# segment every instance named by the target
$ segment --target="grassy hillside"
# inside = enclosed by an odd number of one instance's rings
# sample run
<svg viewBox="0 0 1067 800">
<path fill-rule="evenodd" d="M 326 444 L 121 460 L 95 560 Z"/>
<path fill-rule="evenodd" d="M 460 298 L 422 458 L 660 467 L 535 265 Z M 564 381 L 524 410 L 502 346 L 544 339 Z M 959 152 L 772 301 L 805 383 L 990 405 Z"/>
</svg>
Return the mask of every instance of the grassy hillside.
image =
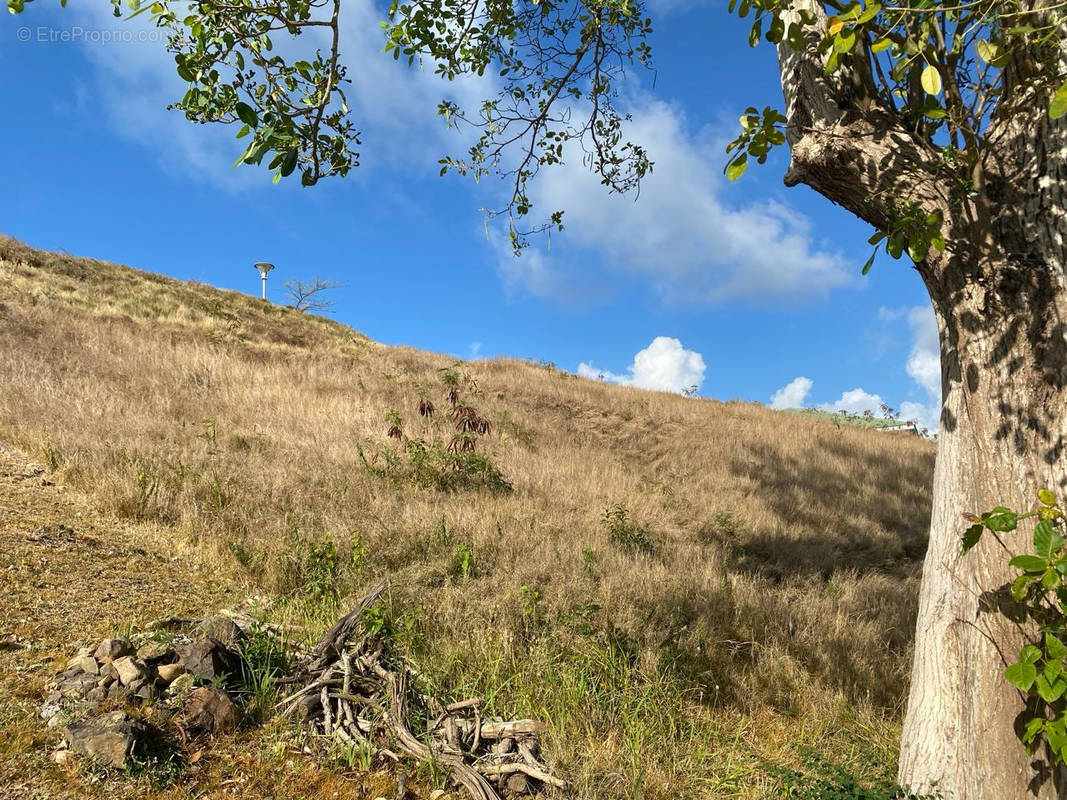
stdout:
<svg viewBox="0 0 1067 800">
<path fill-rule="evenodd" d="M 934 453 L 933 445 L 744 403 L 723 403 L 607 385 L 510 359 L 456 363 L 451 357 L 380 345 L 339 324 L 240 295 L 86 259 L 46 253 L 0 238 L 0 438 L 36 456 L 58 479 L 90 493 L 107 513 L 141 523 L 176 553 L 196 552 L 234 592 L 263 595 L 265 614 L 316 633 L 363 588 L 390 575 L 386 622 L 399 645 L 446 697 L 482 693 L 498 713 L 550 720 L 546 757 L 577 799 L 762 797 L 798 781 L 777 768 L 810 769 L 809 746 L 829 765 L 871 781 L 892 772 L 907 675 Z M 449 389 L 491 425 L 470 454 L 452 440 Z M 420 400 L 432 401 L 437 413 L 420 415 Z"/>
</svg>

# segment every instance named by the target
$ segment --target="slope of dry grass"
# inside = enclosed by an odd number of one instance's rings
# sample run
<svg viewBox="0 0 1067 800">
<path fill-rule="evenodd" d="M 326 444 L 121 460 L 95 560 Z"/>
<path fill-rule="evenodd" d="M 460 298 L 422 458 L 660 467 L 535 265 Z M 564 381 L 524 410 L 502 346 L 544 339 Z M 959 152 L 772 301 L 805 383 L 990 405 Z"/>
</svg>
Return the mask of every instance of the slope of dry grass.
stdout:
<svg viewBox="0 0 1067 800">
<path fill-rule="evenodd" d="M 548 759 L 573 785 L 567 796 L 590 798 L 760 797 L 777 785 L 770 764 L 796 764 L 804 744 L 862 776 L 891 770 L 907 675 L 920 560 L 924 550 L 934 446 L 741 403 L 693 399 L 597 383 L 517 361 L 499 359 L 455 364 L 450 357 L 379 345 L 336 323 L 226 292 L 0 240 L 0 438 L 33 453 L 63 480 L 92 494 L 109 515 L 151 523 L 172 551 L 208 559 L 233 590 L 276 597 L 270 614 L 317 630 L 348 597 L 386 573 L 393 582 L 382 623 L 445 694 L 483 693 L 500 713 L 549 718 Z M 460 472 L 469 484 L 441 490 L 437 482 L 455 482 L 443 375 L 456 373 L 461 397 L 494 425 L 477 448 L 512 486 L 511 491 L 487 489 L 477 463 Z M 404 442 L 385 437 L 390 409 L 399 412 Z M 622 505 L 629 527 L 611 529 L 604 512 Z M 420 396 L 433 400 L 438 412 L 428 420 L 416 412 Z M 428 443 L 422 460 L 410 458 L 414 441 Z"/>
</svg>

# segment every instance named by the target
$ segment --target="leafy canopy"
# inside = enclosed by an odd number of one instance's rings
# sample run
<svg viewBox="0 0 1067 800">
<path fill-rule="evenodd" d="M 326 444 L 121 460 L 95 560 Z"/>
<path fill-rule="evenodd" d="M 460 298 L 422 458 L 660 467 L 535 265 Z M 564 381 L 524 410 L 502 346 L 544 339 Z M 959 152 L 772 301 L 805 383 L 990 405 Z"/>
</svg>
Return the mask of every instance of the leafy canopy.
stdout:
<svg viewBox="0 0 1067 800">
<path fill-rule="evenodd" d="M 956 203 L 981 196 L 997 143 L 1013 138 L 1012 125 L 1036 126 L 1035 109 L 1054 120 L 1067 114 L 1067 17 L 1063 0 L 960 0 L 944 3 L 927 0 L 887 0 L 883 2 L 852 2 L 800 0 L 729 0 L 729 12 L 752 20 L 748 42 L 754 47 L 764 40 L 799 52 L 814 47 L 823 60 L 827 81 L 837 81 L 837 95 L 860 113 L 876 113 L 928 148 Z M 904 204 L 887 230 L 877 232 L 869 241 L 897 259 L 905 253 L 918 263 L 933 249 L 944 250 L 940 214 Z M 733 181 L 742 175 L 752 159 L 763 164 L 772 148 L 786 142 L 786 117 L 775 109 L 749 107 L 741 118 L 741 133 L 728 147 L 727 177 Z M 874 261 L 874 253 L 862 269 L 866 273 Z"/>
<path fill-rule="evenodd" d="M 507 213 L 513 246 L 520 249 L 530 231 L 517 225 L 532 209 L 527 187 L 539 170 L 579 153 L 610 192 L 632 191 L 653 166 L 647 151 L 625 137 L 626 115 L 617 108 L 619 84 L 629 66 L 650 66 L 652 24 L 638 0 L 392 0 L 382 25 L 385 50 L 408 65 L 419 63 L 449 81 L 463 75 L 485 76 L 489 97 L 475 109 L 441 101 L 438 111 L 448 125 L 472 130 L 473 143 L 465 154 L 440 159 L 442 174 L 452 170 L 479 180 L 494 173 L 509 182 L 508 202 L 489 214 Z M 831 77 L 843 70 L 857 81 L 855 102 L 893 116 L 940 154 L 942 165 L 961 193 L 978 193 L 991 134 L 1002 121 L 1040 106 L 1054 119 L 1067 114 L 1066 0 L 887 0 L 881 3 L 832 0 L 729 0 L 728 12 L 752 20 L 748 41 L 755 47 L 761 40 L 799 50 L 816 47 Z M 173 106 L 195 122 L 232 124 L 248 143 L 237 164 L 267 164 L 277 180 L 298 173 L 306 186 L 357 167 L 359 138 L 344 98 L 349 78 L 340 53 L 342 0 L 201 0 L 197 2 L 126 0 L 131 17 L 146 13 L 170 34 L 167 47 L 189 89 Z M 752 160 L 763 163 L 772 148 L 786 143 L 786 117 L 777 109 L 749 107 L 741 118 L 741 134 L 730 144 L 726 175 L 739 178 Z M 901 210 L 899 225 L 872 240 L 898 258 L 903 252 L 920 261 L 931 247 L 944 247 L 937 234 L 940 220 L 916 208 Z M 561 210 L 532 230 L 562 225 Z M 29 0 L 7 0 L 11 13 L 21 13 Z M 278 35 L 292 39 L 275 50 Z M 120 16 L 122 0 L 110 0 Z"/>
</svg>

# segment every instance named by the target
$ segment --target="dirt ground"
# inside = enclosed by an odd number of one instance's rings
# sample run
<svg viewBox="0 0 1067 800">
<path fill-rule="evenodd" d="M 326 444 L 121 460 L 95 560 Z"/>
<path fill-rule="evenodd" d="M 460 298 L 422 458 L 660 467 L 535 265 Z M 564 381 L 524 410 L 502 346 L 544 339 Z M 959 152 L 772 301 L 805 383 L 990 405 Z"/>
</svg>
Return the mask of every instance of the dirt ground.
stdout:
<svg viewBox="0 0 1067 800">
<path fill-rule="evenodd" d="M 136 525 L 107 518 L 95 512 L 90 499 L 51 482 L 40 467 L 15 450 L 0 444 L 0 693 L 7 700 L 0 709 L 0 797 L 9 798 L 84 797 L 95 793 L 56 765 L 48 758 L 59 734 L 48 730 L 36 713 L 46 681 L 78 647 L 169 614 L 203 615 L 234 601 L 233 595 L 181 556 L 169 556 Z"/>
<path fill-rule="evenodd" d="M 94 509 L 92 499 L 51 481 L 43 469 L 15 450 L 0 443 L 0 800 L 51 800 L 55 798 L 295 798 L 312 789 L 316 796 L 375 798 L 392 778 L 382 775 L 357 775 L 340 768 L 319 769 L 277 730 L 251 730 L 212 745 L 209 753 L 177 784 L 162 787 L 148 777 L 97 773 L 81 761 L 63 768 L 50 759 L 60 737 L 37 715 L 46 683 L 80 645 L 91 644 L 109 634 L 123 634 L 167 615 L 202 616 L 243 600 L 233 582 L 208 573 L 190 554 L 168 554 L 166 531 L 106 517 Z"/>
</svg>

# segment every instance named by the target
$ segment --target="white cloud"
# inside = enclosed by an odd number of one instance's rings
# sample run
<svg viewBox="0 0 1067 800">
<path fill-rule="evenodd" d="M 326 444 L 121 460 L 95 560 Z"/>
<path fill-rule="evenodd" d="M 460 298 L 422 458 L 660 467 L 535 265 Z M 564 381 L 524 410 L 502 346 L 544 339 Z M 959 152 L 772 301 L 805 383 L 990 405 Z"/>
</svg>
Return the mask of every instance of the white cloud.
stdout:
<svg viewBox="0 0 1067 800">
<path fill-rule="evenodd" d="M 802 408 L 814 382 L 807 377 L 799 376 L 786 385 L 775 392 L 771 399 L 770 407 L 776 409 L 789 409 Z"/>
<path fill-rule="evenodd" d="M 906 365 L 907 374 L 922 387 L 930 399 L 940 401 L 941 389 L 941 369 L 939 340 L 936 319 L 932 309 L 928 306 L 921 306 L 909 310 L 908 320 L 913 336 L 913 346 Z"/>
<path fill-rule="evenodd" d="M 883 401 L 880 395 L 870 393 L 861 388 L 857 388 L 842 393 L 841 397 L 833 402 L 820 404 L 819 408 L 826 411 L 833 412 L 844 411 L 851 414 L 863 414 L 866 410 L 878 415 Z"/>
<path fill-rule="evenodd" d="M 111 31 L 127 36 L 132 32 L 134 40 L 105 42 L 85 36 L 78 39 L 92 67 L 87 76 L 79 76 L 89 87 L 80 93 L 91 101 L 94 114 L 101 110 L 119 135 L 154 152 L 164 170 L 231 189 L 270 185 L 270 176 L 265 168 L 229 168 L 246 143 L 235 141 L 236 127 L 192 124 L 179 112 L 166 110 L 167 105 L 180 99 L 187 87 L 176 74 L 173 57 L 165 51 L 165 32 L 155 29 L 147 14 L 132 20 L 115 19 L 108 3 L 93 3 L 57 10 L 31 9 L 38 19 L 59 30 L 79 26 L 87 31 Z M 360 167 L 352 174 L 356 176 L 380 162 L 437 175 L 436 160 L 447 152 L 463 148 L 456 131 L 448 131 L 436 112 L 437 104 L 446 97 L 472 108 L 495 91 L 493 79 L 463 76 L 449 83 L 434 75 L 432 69 L 408 68 L 383 52 L 384 38 L 378 23 L 385 13 L 370 0 L 351 0 L 342 9 L 340 49 L 352 83 L 345 88 L 353 122 L 360 133 Z M 279 35 L 274 48 L 284 54 L 313 52 L 316 47 L 327 48 L 325 29 L 315 29 L 296 39 Z"/>
<path fill-rule="evenodd" d="M 656 166 L 643 182 L 639 197 L 610 195 L 579 157 L 570 157 L 564 165 L 543 169 L 530 193 L 536 214 L 546 215 L 557 208 L 565 210 L 566 233 L 554 240 L 552 250 L 527 251 L 519 260 L 535 261 L 527 267 L 516 265 L 507 271 L 512 279 L 525 280 L 533 293 L 544 294 L 578 271 L 589 255 L 573 253 L 575 246 L 596 252 L 611 267 L 647 278 L 662 298 L 670 302 L 716 303 L 731 299 L 796 304 L 823 298 L 833 290 L 855 283 L 847 261 L 815 240 L 810 220 L 779 203 L 768 200 L 743 203 L 740 191 L 727 194 L 720 168 L 723 158 L 722 146 L 705 131 L 695 134 L 688 129 L 683 113 L 672 105 L 643 97 L 631 107 L 633 119 L 626 127 L 626 137 L 645 146 Z"/>
<path fill-rule="evenodd" d="M 936 319 L 930 306 L 925 305 L 911 308 L 879 308 L 878 319 L 887 322 L 897 322 L 906 318 L 911 332 L 912 344 L 905 366 L 906 372 L 927 397 L 925 402 L 910 400 L 903 401 L 899 407 L 899 418 L 904 421 L 915 420 L 920 428 L 936 431 L 939 426 L 941 399 L 941 377 L 939 340 Z M 846 411 L 855 415 L 869 410 L 879 417 L 883 401 L 882 395 L 868 392 L 861 387 L 843 392 L 839 400 L 819 404 L 819 408 L 829 412 Z M 806 377 L 798 377 L 777 391 L 771 398 L 770 408 L 792 408 L 802 406 L 814 383 Z"/>
<path fill-rule="evenodd" d="M 592 363 L 581 362 L 576 372 L 581 376 L 641 388 L 679 393 L 698 390 L 704 379 L 706 367 L 701 354 L 684 348 L 679 339 L 659 335 L 647 347 L 636 354 L 625 376 L 596 368 Z"/>
</svg>

